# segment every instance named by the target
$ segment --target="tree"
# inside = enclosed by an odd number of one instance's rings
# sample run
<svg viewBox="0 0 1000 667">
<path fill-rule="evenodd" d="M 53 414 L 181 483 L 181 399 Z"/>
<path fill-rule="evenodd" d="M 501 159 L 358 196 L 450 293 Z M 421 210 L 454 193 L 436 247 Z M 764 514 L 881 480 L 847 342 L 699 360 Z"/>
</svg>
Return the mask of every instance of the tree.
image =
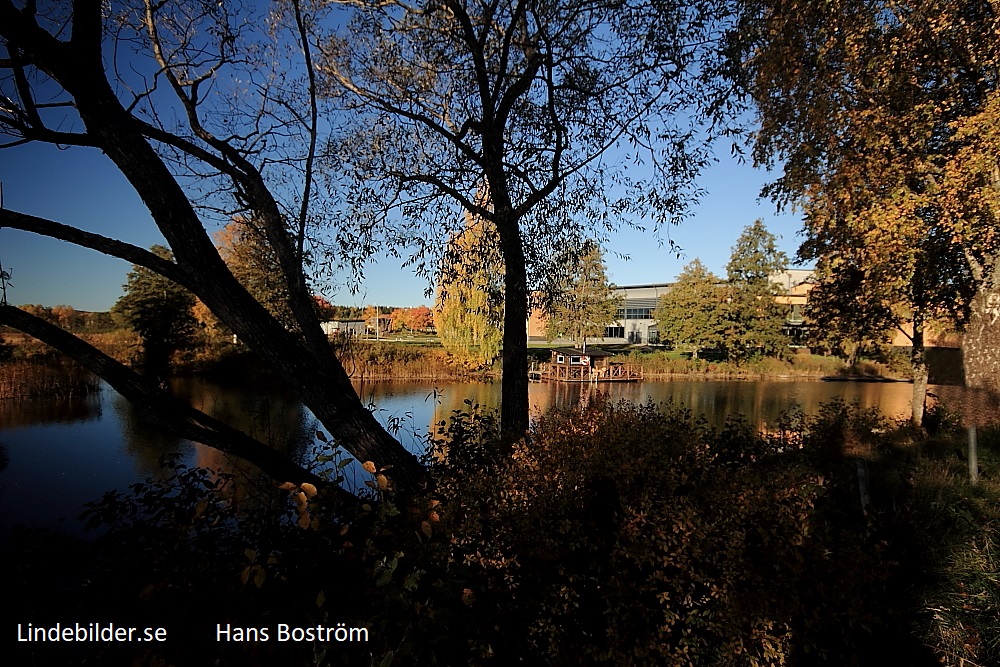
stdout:
<svg viewBox="0 0 1000 667">
<path fill-rule="evenodd" d="M 548 309 L 547 333 L 550 340 L 559 337 L 571 337 L 576 345 L 585 349 L 587 338 L 602 337 L 607 326 L 615 321 L 617 312 L 622 300 L 616 297 L 612 287 L 608 282 L 601 249 L 594 241 L 589 240 L 582 243 L 579 250 L 566 252 L 567 260 L 561 267 L 563 272 L 562 280 Z"/>
<path fill-rule="evenodd" d="M 760 164 L 783 163 L 783 175 L 766 191 L 780 202 L 798 204 L 805 212 L 807 237 L 801 256 L 820 259 L 826 284 L 856 285 L 862 304 L 878 303 L 877 318 L 901 328 L 911 337 L 914 378 L 913 422 L 921 423 L 927 378 L 923 339 L 925 325 L 940 318 L 959 324 L 997 287 L 997 247 L 995 236 L 997 146 L 988 139 L 1000 63 L 1000 25 L 995 3 L 987 1 L 922 0 L 862 3 L 852 0 L 825 3 L 749 2 L 734 31 L 742 82 L 757 107 L 761 128 L 755 135 L 754 158 Z M 843 311 L 856 322 L 868 318 L 870 312 L 853 307 Z M 861 276 L 840 276 L 842 272 L 862 271 Z"/>
<path fill-rule="evenodd" d="M 142 367 L 159 378 L 165 378 L 173 353 L 188 348 L 192 342 L 197 322 L 192 312 L 195 302 L 193 295 L 181 286 L 142 266 L 135 265 L 128 275 L 123 295 L 112 308 L 112 315 L 136 333 L 140 338 L 143 350 Z M 172 255 L 169 249 L 161 245 L 153 245 L 149 251 L 166 261 L 172 261 Z"/>
<path fill-rule="evenodd" d="M 83 246 L 141 266 L 189 290 L 285 381 L 338 443 L 359 459 L 393 466 L 391 475 L 401 487 L 414 484 L 423 472 L 417 460 L 379 424 L 362 403 L 320 328 L 305 269 L 307 238 L 315 222 L 314 163 L 319 105 L 304 15 L 297 0 L 291 0 L 287 12 L 263 17 L 234 12 L 232 4 L 193 0 L 189 2 L 143 2 L 111 12 L 101 3 L 19 7 L 10 0 L 0 0 L 0 101 L 0 128 L 10 146 L 34 141 L 100 150 L 116 166 L 141 198 L 174 255 L 171 261 L 138 247 L 68 225 L 11 210 L 0 210 L 0 224 Z M 247 458 L 278 479 L 320 482 L 317 476 L 241 432 L 189 406 L 72 335 L 18 309 L 2 305 L 0 322 L 39 338 L 89 367 L 129 400 L 156 426 Z M 229 271 L 205 227 L 219 215 L 228 221 L 234 214 L 253 220 L 265 236 L 287 290 L 288 307 L 297 325 L 291 332 Z"/>
<path fill-rule="evenodd" d="M 280 322 L 290 329 L 296 326 L 295 318 L 289 306 L 289 292 L 280 270 L 278 257 L 271 247 L 262 229 L 250 219 L 236 218 L 215 234 L 216 245 L 221 256 L 232 273 L 254 298 L 263 305 Z"/>
<path fill-rule="evenodd" d="M 316 306 L 317 314 L 321 321 L 330 321 L 338 318 L 339 312 L 339 308 L 330 303 L 325 297 L 318 295 L 314 295 L 314 299 Z"/>
<path fill-rule="evenodd" d="M 890 332 L 896 328 L 895 313 L 878 290 L 867 289 L 865 273 L 852 261 L 849 266 L 839 266 L 846 259 L 831 255 L 819 257 L 814 274 L 815 284 L 809 293 L 805 314 L 810 324 L 809 347 L 826 350 L 844 357 L 853 366 L 861 352 L 879 349 L 890 342 Z M 856 312 L 866 312 L 865 318 L 858 318 Z"/>
<path fill-rule="evenodd" d="M 728 279 L 725 313 L 725 330 L 724 345 L 727 357 L 741 363 L 753 357 L 779 354 L 789 342 L 782 331 L 785 319 L 785 309 L 774 300 L 779 292 L 778 287 L 772 280 L 772 276 L 785 270 L 788 263 L 787 256 L 777 248 L 776 238 L 766 228 L 763 222 L 759 219 L 744 229 L 732 250 L 730 260 L 726 267 Z"/>
<path fill-rule="evenodd" d="M 408 328 L 412 331 L 417 331 L 426 332 L 434 327 L 433 311 L 427 306 L 421 305 L 408 310 L 406 320 Z"/>
<path fill-rule="evenodd" d="M 336 147 L 335 168 L 350 167 L 349 214 L 362 251 L 380 246 L 378 235 L 392 247 L 410 246 L 418 266 L 435 266 L 440 249 L 457 231 L 447 224 L 465 209 L 494 225 L 504 263 L 504 323 L 501 419 L 505 440 L 518 439 L 528 428 L 527 340 L 524 334 L 530 291 L 542 284 L 554 252 L 595 224 L 611 228 L 633 216 L 660 224 L 680 220 L 695 192 L 690 181 L 705 161 L 694 111 L 710 97 L 696 83 L 705 72 L 699 61 L 712 47 L 715 2 L 632 0 L 610 3 L 588 1 L 452 0 L 424 5 L 355 0 L 338 4 L 332 27 L 325 36 L 321 67 L 327 89 L 355 119 L 358 132 L 345 132 Z M 490 197 L 476 200 L 485 185 Z M 351 21 L 339 23 L 346 10 Z"/>
<path fill-rule="evenodd" d="M 675 349 L 690 350 L 696 358 L 701 349 L 723 348 L 725 325 L 725 307 L 726 290 L 720 278 L 711 273 L 699 260 L 695 260 L 685 266 L 667 293 L 661 296 L 654 313 L 661 339 L 670 342 Z"/>
<path fill-rule="evenodd" d="M 491 223 L 467 211 L 465 229 L 451 241 L 441 269 L 434 312 L 434 323 L 443 346 L 454 357 L 473 367 L 489 366 L 500 356 L 503 334 L 505 301 L 503 297 L 503 261 L 497 248 L 496 232 Z"/>
</svg>

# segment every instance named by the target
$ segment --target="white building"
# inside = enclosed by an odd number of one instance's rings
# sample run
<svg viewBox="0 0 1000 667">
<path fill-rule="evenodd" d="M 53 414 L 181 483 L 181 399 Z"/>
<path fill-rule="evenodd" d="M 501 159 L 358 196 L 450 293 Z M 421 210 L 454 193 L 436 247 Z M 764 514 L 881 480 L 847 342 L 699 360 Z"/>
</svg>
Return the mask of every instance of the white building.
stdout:
<svg viewBox="0 0 1000 667">
<path fill-rule="evenodd" d="M 622 300 L 622 306 L 618 309 L 616 321 L 605 329 L 605 336 L 602 342 L 611 343 L 654 344 L 659 342 L 659 332 L 653 315 L 660 297 L 668 292 L 673 283 L 655 283 L 643 285 L 621 286 L 615 290 L 615 296 Z"/>
<path fill-rule="evenodd" d="M 327 337 L 332 338 L 336 336 L 361 336 L 365 334 L 366 330 L 365 320 L 334 320 L 321 323 L 322 328 Z"/>
<path fill-rule="evenodd" d="M 603 339 L 594 339 L 593 343 L 620 344 L 659 344 L 659 330 L 653 315 L 660 297 L 669 291 L 674 283 L 653 283 L 650 284 L 622 286 L 615 288 L 615 295 L 622 300 L 622 306 L 618 309 L 616 321 L 606 327 Z M 802 313 L 811 284 L 813 271 L 808 269 L 790 269 L 772 276 L 772 281 L 779 286 L 783 294 L 776 301 L 789 306 L 788 324 L 802 328 Z M 528 340 L 546 341 L 546 321 L 543 313 L 532 313 L 528 326 Z"/>
</svg>

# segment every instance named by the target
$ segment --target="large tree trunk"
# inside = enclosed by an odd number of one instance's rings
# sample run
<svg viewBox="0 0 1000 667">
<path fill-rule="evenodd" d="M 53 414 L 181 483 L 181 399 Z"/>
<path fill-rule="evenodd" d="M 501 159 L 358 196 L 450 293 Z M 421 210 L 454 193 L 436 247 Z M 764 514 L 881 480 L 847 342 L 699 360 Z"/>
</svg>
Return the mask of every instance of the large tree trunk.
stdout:
<svg viewBox="0 0 1000 667">
<path fill-rule="evenodd" d="M 961 410 L 968 435 L 968 456 L 971 483 L 977 483 L 979 475 L 977 453 L 977 426 L 995 423 L 1000 413 L 1000 274 L 999 265 L 990 280 L 982 283 L 971 304 L 970 318 L 963 334 L 963 359 L 966 389 L 960 399 Z"/>
<path fill-rule="evenodd" d="M 911 403 L 911 423 L 917 427 L 922 427 L 925 407 L 928 381 L 928 369 L 926 361 L 926 352 L 924 340 L 924 326 L 921 317 L 915 316 L 913 324 L 913 332 L 911 354 L 911 364 L 913 375 L 913 389 Z"/>
<path fill-rule="evenodd" d="M 528 300 L 525 258 L 519 233 L 514 241 L 504 244 L 505 274 L 505 295 L 502 361 L 501 424 L 502 438 L 506 444 L 512 444 L 525 435 L 529 426 L 529 413 L 527 359 L 527 340 L 526 323 L 528 318 L 527 305 Z"/>
<path fill-rule="evenodd" d="M 361 461 L 372 460 L 380 467 L 393 466 L 392 477 L 402 486 L 414 485 L 423 475 L 419 461 L 380 426 L 355 393 L 349 378 L 322 335 L 313 311 L 300 303 L 297 312 L 303 329 L 301 337 L 286 330 L 234 277 L 218 254 L 189 197 L 153 147 L 152 141 L 167 143 L 231 178 L 235 189 L 244 191 L 245 198 L 271 218 L 279 218 L 278 208 L 265 185 L 261 173 L 232 147 L 200 131 L 196 110 L 188 109 L 190 128 L 209 148 L 178 135 L 170 134 L 134 117 L 122 104 L 108 80 L 102 55 L 102 17 L 99 3 L 75 3 L 70 42 L 60 41 L 37 26 L 33 11 L 18 11 L 10 2 L 0 1 L 0 31 L 9 46 L 60 84 L 72 98 L 87 133 L 70 135 L 83 144 L 100 148 L 112 160 L 141 198 L 176 257 L 176 267 L 143 264 L 187 287 L 266 362 L 270 364 L 343 448 Z M 122 258 L 126 253 L 118 246 L 81 237 L 72 241 Z M 131 394 L 141 412 L 153 414 L 155 406 L 142 404 L 157 400 L 140 391 Z M 55 341 L 56 346 L 83 362 L 80 351 Z M 285 272 L 301 271 L 301 266 L 289 267 L 290 259 L 280 268 Z M 54 231 L 31 230 L 54 236 Z M 143 253 L 131 248 L 130 256 Z"/>
</svg>

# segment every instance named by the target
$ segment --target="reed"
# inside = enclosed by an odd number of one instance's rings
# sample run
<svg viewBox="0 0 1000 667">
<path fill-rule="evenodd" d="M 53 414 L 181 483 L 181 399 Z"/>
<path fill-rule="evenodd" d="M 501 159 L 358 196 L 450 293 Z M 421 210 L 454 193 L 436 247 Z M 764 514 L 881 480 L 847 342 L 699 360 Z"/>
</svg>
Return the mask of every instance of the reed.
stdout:
<svg viewBox="0 0 1000 667">
<path fill-rule="evenodd" d="M 472 368 L 456 360 L 439 346 L 373 341 L 354 341 L 339 345 L 337 351 L 352 379 L 367 380 L 456 380 L 479 379 L 491 372 L 490 368 L 482 369 Z"/>
<path fill-rule="evenodd" d="M 727 361 L 691 358 L 668 352 L 632 352 L 626 355 L 615 356 L 613 360 L 642 367 L 645 379 L 666 378 L 678 376 L 712 379 L 728 379 L 783 377 L 806 378 L 817 378 L 838 373 L 844 366 L 844 362 L 838 358 L 807 354 L 797 354 L 785 359 L 763 357 L 740 365 Z"/>
<path fill-rule="evenodd" d="M 89 395 L 99 390 L 99 382 L 95 376 L 83 367 L 69 360 L 60 358 L 47 358 L 35 360 L 15 359 L 0 363 L 0 399 L 19 400 L 47 397 L 60 398 L 72 398 Z"/>
</svg>

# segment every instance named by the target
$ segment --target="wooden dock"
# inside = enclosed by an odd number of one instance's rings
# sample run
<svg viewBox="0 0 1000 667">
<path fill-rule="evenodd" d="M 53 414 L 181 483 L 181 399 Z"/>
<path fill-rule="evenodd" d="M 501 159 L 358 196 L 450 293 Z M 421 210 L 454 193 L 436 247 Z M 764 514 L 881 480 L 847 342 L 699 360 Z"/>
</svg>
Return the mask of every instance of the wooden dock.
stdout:
<svg viewBox="0 0 1000 667">
<path fill-rule="evenodd" d="M 568 366 L 556 364 L 542 364 L 538 367 L 529 371 L 529 379 L 535 381 L 546 381 L 576 383 L 625 382 L 634 382 L 642 380 L 642 371 L 641 367 L 624 364 L 610 364 L 602 368 L 591 368 L 584 366 Z"/>
</svg>

